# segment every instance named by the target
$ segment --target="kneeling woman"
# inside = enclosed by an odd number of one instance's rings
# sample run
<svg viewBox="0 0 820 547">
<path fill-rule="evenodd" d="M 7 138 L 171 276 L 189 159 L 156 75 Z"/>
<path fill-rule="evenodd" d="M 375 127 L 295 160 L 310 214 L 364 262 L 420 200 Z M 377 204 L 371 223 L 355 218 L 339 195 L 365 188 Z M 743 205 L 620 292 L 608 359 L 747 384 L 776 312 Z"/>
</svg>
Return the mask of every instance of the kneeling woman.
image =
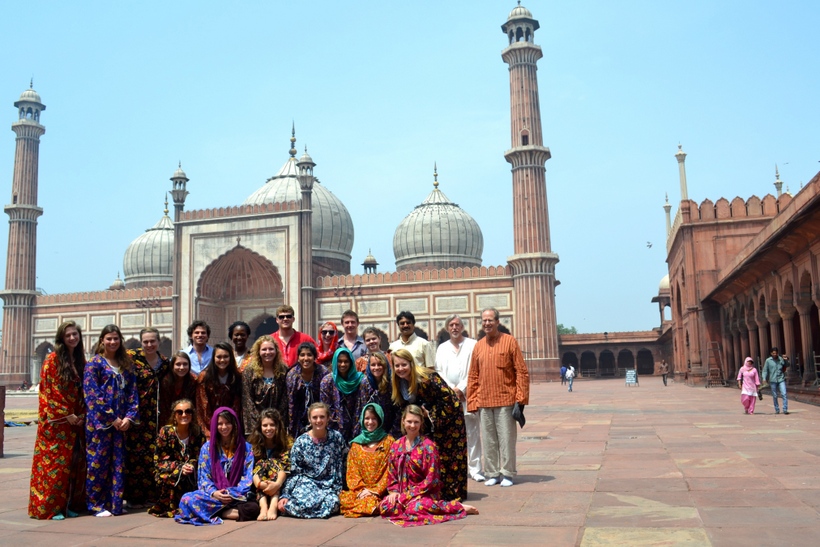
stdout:
<svg viewBox="0 0 820 547">
<path fill-rule="evenodd" d="M 390 449 L 389 462 L 388 494 L 380 504 L 381 515 L 395 524 L 404 527 L 432 524 L 464 518 L 468 514 L 479 514 L 475 507 L 454 501 L 448 501 L 441 498 L 441 482 L 439 476 L 439 455 L 435 443 L 422 435 L 424 419 L 422 408 L 412 404 L 405 407 L 402 419 L 402 430 L 406 435 L 395 442 Z"/>
<path fill-rule="evenodd" d="M 388 474 L 388 460 L 389 452 L 394 440 L 383 428 L 384 415 L 381 406 L 375 403 L 368 403 L 363 409 L 360 421 L 362 433 L 352 440 L 348 456 L 346 477 L 348 489 L 340 495 L 341 512 L 344 516 L 354 518 L 378 514 L 379 502 L 387 494 Z"/>
<path fill-rule="evenodd" d="M 158 499 L 148 512 L 154 516 L 171 518 L 175 516 L 182 495 L 197 489 L 196 467 L 205 438 L 195 420 L 192 400 L 182 399 L 173 403 L 171 423 L 161 428 L 158 435 L 156 449 L 154 457 L 155 479 L 158 486 Z"/>
<path fill-rule="evenodd" d="M 245 441 L 236 413 L 230 407 L 219 407 L 213 414 L 211 422 L 211 439 L 202 446 L 198 466 L 198 490 L 185 494 L 180 501 L 179 513 L 174 517 L 177 523 L 198 525 L 221 524 L 223 518 L 235 520 L 254 520 L 259 514 L 259 505 L 254 501 L 246 501 L 252 484 L 254 456 L 250 444 Z"/>
<path fill-rule="evenodd" d="M 278 505 L 279 513 L 300 518 L 327 518 L 339 511 L 339 494 L 342 489 L 343 478 L 342 473 L 343 463 L 344 440 L 338 431 L 328 429 L 329 409 L 325 403 L 313 403 L 308 410 L 311 429 L 296 440 L 291 451 L 291 472 L 287 480 Z"/>
</svg>

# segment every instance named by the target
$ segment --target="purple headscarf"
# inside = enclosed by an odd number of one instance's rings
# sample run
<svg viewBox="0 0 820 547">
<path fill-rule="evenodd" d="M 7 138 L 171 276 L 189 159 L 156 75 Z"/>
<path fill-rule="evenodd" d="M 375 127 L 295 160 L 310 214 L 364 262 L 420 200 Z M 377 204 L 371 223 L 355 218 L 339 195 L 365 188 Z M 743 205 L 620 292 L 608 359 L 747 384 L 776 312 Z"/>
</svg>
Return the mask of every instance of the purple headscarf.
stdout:
<svg viewBox="0 0 820 547">
<path fill-rule="evenodd" d="M 239 420 L 234 410 L 229 407 L 220 407 L 212 414 L 210 433 L 211 431 L 210 442 L 211 474 L 214 482 L 218 490 L 226 489 L 237 485 L 242 477 L 244 470 L 244 462 L 246 454 L 245 445 L 245 440 Z M 219 461 L 219 440 L 220 438 L 217 427 L 219 414 L 224 411 L 230 413 L 233 417 L 235 421 L 234 427 L 237 434 L 237 445 L 232 460 L 229 475 L 227 478 Z"/>
</svg>

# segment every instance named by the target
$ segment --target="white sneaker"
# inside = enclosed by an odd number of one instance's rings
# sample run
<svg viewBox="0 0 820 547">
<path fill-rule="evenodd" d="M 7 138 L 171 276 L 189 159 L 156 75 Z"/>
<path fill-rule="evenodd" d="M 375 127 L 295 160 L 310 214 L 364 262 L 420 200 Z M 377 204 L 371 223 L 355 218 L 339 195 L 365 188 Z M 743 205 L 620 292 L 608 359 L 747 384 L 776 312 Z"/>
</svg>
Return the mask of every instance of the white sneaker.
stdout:
<svg viewBox="0 0 820 547">
<path fill-rule="evenodd" d="M 498 484 L 499 481 L 498 478 L 491 478 L 489 479 L 488 479 L 484 482 L 485 486 L 493 486 L 497 484 Z"/>
<path fill-rule="evenodd" d="M 509 478 L 505 477 L 500 482 L 501 487 L 509 487 L 513 485 L 513 481 Z"/>
<path fill-rule="evenodd" d="M 107 510 L 104 510 L 99 512 L 94 516 L 99 517 L 109 517 L 113 516 L 112 513 Z"/>
<path fill-rule="evenodd" d="M 475 473 L 472 477 L 474 481 L 478 482 L 482 482 L 486 480 L 486 476 L 485 478 L 481 473 Z"/>
</svg>

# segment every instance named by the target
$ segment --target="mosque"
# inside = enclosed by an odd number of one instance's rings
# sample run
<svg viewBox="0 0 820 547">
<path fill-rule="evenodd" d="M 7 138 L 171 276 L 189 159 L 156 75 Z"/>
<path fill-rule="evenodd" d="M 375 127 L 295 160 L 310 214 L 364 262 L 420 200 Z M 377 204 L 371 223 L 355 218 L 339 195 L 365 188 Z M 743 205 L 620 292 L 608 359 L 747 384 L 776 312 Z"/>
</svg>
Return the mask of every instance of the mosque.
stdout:
<svg viewBox="0 0 820 547">
<path fill-rule="evenodd" d="M 501 58 L 510 66 L 511 146 L 503 155 L 511 165 L 514 218 L 514 249 L 506 265 L 482 266 L 483 235 L 475 220 L 442 192 L 434 172 L 432 191 L 400 222 L 393 235 L 396 272 L 379 272 L 377 260 L 369 255 L 362 263 L 363 273 L 353 273 L 351 252 L 354 239 L 353 221 L 343 201 L 313 175 L 316 164 L 307 152 L 299 156 L 294 129 L 282 168 L 239 205 L 199 210 L 185 210 L 188 178 L 180 165 L 170 178 L 173 212 L 166 206 L 162 217 L 124 249 L 123 279 L 117 278 L 109 288 L 91 292 L 43 295 L 35 289 L 37 219 L 44 211 L 37 205 L 39 142 L 46 129 L 40 119 L 46 108 L 39 94 L 30 87 L 14 104 L 19 114 L 11 129 L 17 134 L 11 202 L 4 207 L 10 222 L 5 290 L 0 292 L 4 304 L 0 384 L 17 385 L 24 379 L 37 382 L 40 363 L 52 348 L 54 334 L 61 321 L 74 320 L 83 328 L 86 348 L 91 348 L 101 327 L 111 323 L 119 325 L 130 348 L 138 344 L 139 330 L 150 325 L 161 332 L 161 350 L 165 355 L 187 343 L 186 326 L 195 319 L 204 319 L 212 328 L 212 341 L 227 339 L 227 325 L 240 318 L 252 326 L 252 338 L 276 330 L 274 315 L 277 306 L 286 302 L 296 308 L 296 328 L 312 334 L 327 320 L 338 321 L 346 308 L 358 311 L 362 327 L 373 326 L 383 332 L 385 342 L 399 336 L 393 319 L 401 309 L 414 312 L 419 330 L 434 339 L 449 314 L 459 313 L 471 333 L 479 332 L 481 309 L 494 306 L 521 345 L 534 381 L 557 378 L 560 362 L 554 297 L 558 256 L 551 250 L 545 169 L 551 151 L 543 144 L 536 66 L 543 53 L 533 40 L 540 23 L 519 3 L 501 27 L 508 41 Z"/>
</svg>

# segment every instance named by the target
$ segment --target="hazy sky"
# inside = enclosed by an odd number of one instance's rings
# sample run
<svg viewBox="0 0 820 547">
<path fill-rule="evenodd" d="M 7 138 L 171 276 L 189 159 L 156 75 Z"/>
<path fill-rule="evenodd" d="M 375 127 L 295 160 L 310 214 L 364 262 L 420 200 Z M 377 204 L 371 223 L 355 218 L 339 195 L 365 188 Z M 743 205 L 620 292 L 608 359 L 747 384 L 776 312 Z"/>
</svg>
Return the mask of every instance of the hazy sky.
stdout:
<svg viewBox="0 0 820 547">
<path fill-rule="evenodd" d="M 393 270 L 392 234 L 400 221 L 431 192 L 433 164 L 437 162 L 441 190 L 476 219 L 485 234 L 484 265 L 502 265 L 513 251 L 511 173 L 502 153 L 509 148 L 509 73 L 499 54 L 508 42 L 500 29 L 515 1 L 392 1 L 200 2 L 28 2 L 0 17 L 0 128 L 18 119 L 13 105 L 32 77 L 47 109 L 40 120 L 47 128 L 40 147 L 38 285 L 49 294 L 105 289 L 121 270 L 126 246 L 162 216 L 164 194 L 179 160 L 190 179 L 187 210 L 240 204 L 287 160 L 292 120 L 301 152 L 306 143 L 322 183 L 345 203 L 355 221 L 354 274 L 371 248 L 383 271 Z M 643 330 L 658 326 L 658 310 L 650 301 L 666 271 L 664 195 L 667 191 L 675 214 L 680 195 L 675 157 L 679 141 L 686 152 L 690 199 L 773 194 L 775 162 L 793 194 L 818 171 L 820 62 L 816 40 L 820 3 L 805 1 L 639 1 L 529 0 L 524 3 L 541 25 L 534 38 L 545 54 L 538 66 L 544 142 L 552 151 L 547 180 L 553 251 L 558 253 L 557 321 L 583 332 Z M 9 129 L 0 140 L 0 198 L 9 202 L 15 137 Z M 8 231 L 0 230 L 0 259 L 4 269 Z"/>
</svg>

